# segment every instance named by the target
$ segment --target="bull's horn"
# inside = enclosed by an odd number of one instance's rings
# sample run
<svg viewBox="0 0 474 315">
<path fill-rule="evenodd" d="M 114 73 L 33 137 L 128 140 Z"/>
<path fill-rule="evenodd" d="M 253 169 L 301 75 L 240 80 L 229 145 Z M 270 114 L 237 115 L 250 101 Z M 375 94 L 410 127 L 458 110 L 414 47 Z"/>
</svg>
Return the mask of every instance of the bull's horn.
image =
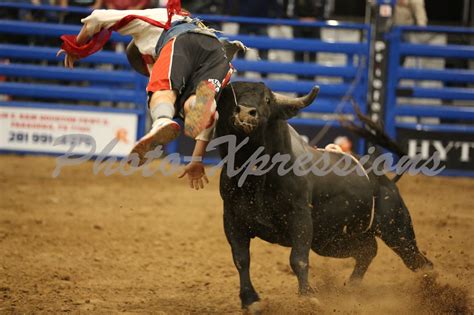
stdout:
<svg viewBox="0 0 474 315">
<path fill-rule="evenodd" d="M 142 57 L 138 48 L 135 44 L 134 40 L 132 40 L 128 45 L 126 49 L 126 53 L 129 63 L 135 71 L 145 76 L 149 76 L 147 67 L 146 66 L 143 61 Z"/>
<path fill-rule="evenodd" d="M 276 105 L 289 106 L 293 107 L 298 108 L 300 109 L 310 105 L 318 95 L 320 89 L 319 86 L 314 86 L 311 91 L 307 95 L 300 97 L 296 98 L 292 98 L 276 93 L 273 92 L 276 101 Z"/>
</svg>

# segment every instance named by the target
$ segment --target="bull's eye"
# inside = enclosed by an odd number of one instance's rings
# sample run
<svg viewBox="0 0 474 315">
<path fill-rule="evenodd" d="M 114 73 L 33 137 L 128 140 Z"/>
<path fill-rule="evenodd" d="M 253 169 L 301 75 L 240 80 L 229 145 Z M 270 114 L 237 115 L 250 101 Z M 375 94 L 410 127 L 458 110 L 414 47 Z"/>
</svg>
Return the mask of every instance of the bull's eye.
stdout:
<svg viewBox="0 0 474 315">
<path fill-rule="evenodd" d="M 265 100 L 266 104 L 270 104 L 271 99 L 268 97 L 266 97 Z"/>
</svg>

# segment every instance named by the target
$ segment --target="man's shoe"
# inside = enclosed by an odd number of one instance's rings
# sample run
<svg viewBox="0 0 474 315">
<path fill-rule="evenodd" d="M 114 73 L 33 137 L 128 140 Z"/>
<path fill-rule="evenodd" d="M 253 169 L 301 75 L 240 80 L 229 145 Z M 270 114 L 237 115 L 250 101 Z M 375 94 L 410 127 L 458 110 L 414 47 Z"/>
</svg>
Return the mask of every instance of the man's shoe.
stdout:
<svg viewBox="0 0 474 315">
<path fill-rule="evenodd" d="M 190 108 L 186 114 L 185 119 L 185 134 L 193 139 L 197 137 L 202 131 L 211 126 L 213 121 L 216 110 L 214 103 L 215 95 L 216 93 L 214 85 L 212 83 L 205 81 L 201 81 L 196 90 L 196 97 L 194 105 Z"/>
<path fill-rule="evenodd" d="M 167 118 L 161 118 L 154 122 L 152 127 L 150 131 L 138 141 L 132 150 L 130 154 L 137 153 L 139 158 L 139 166 L 145 163 L 146 159 L 145 157 L 146 153 L 155 149 L 159 145 L 164 145 L 176 139 L 179 134 L 180 130 L 179 124 L 172 120 Z"/>
</svg>

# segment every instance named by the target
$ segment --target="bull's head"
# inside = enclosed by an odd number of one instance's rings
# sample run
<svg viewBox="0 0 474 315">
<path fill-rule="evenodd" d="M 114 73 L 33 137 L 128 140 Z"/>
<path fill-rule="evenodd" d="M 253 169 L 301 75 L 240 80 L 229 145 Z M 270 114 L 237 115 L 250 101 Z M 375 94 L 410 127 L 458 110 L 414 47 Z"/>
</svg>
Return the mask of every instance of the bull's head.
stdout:
<svg viewBox="0 0 474 315">
<path fill-rule="evenodd" d="M 281 120 L 286 120 L 296 115 L 302 109 L 310 105 L 316 97 L 319 91 L 319 87 L 315 86 L 307 95 L 296 98 L 292 98 L 279 94 L 273 92 L 262 83 L 237 82 L 232 84 L 234 91 L 235 110 L 231 117 L 232 124 L 238 129 L 249 135 L 272 119 Z"/>
</svg>

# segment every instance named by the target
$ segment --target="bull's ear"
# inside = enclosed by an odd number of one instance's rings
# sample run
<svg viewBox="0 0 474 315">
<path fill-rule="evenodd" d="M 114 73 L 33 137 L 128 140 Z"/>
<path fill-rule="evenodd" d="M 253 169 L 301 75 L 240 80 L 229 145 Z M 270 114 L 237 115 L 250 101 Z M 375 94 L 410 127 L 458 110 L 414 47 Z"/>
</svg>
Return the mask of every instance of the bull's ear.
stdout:
<svg viewBox="0 0 474 315">
<path fill-rule="evenodd" d="M 296 98 L 292 98 L 276 93 L 272 93 L 275 100 L 272 109 L 273 114 L 279 119 L 287 120 L 297 115 L 300 110 L 310 105 L 314 101 L 317 96 L 319 92 L 319 86 L 315 86 L 307 95 L 300 97 Z"/>
</svg>

